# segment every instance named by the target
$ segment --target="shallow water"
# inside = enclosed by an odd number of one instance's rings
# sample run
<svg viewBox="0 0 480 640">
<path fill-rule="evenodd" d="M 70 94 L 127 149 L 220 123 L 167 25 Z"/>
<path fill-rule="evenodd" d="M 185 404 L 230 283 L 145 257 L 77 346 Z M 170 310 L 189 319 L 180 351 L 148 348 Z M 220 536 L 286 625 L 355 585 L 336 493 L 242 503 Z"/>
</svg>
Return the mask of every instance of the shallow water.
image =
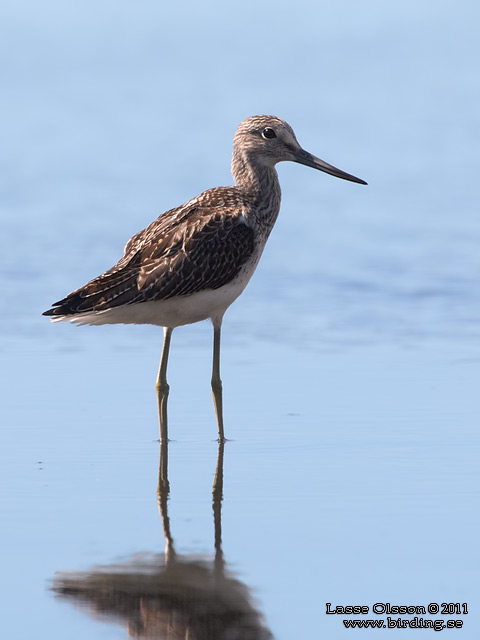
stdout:
<svg viewBox="0 0 480 640">
<path fill-rule="evenodd" d="M 2 392 L 1 415 L 2 597 L 5 638 L 86 638 L 165 637 L 166 630 L 200 635 L 198 619 L 209 620 L 211 639 L 243 627 L 246 638 L 351 637 L 342 621 L 363 616 L 325 615 L 325 603 L 369 605 L 371 620 L 387 618 L 370 612 L 373 604 L 468 603 L 468 615 L 424 615 L 431 619 L 464 620 L 462 638 L 473 638 L 478 621 L 479 433 L 480 330 L 478 186 L 478 8 L 473 2 L 447 3 L 349 3 L 328 8 L 302 1 L 288 15 L 271 2 L 222 8 L 210 3 L 165 9 L 150 1 L 135 8 L 123 2 L 69 6 L 51 0 L 41 5 L 25 1 L 4 9 L 0 28 L 6 129 L 2 154 L 1 356 Z M 278 167 L 284 194 L 281 214 L 253 281 L 225 317 L 222 348 L 226 434 L 229 439 L 220 457 L 210 388 L 211 330 L 207 323 L 175 330 L 170 360 L 168 483 L 157 496 L 160 452 L 154 381 L 161 349 L 162 331 L 149 327 L 75 327 L 49 324 L 40 314 L 50 303 L 115 263 L 126 239 L 160 213 L 210 186 L 230 183 L 228 169 L 233 131 L 241 119 L 263 111 L 287 118 L 307 150 L 371 183 L 365 189 L 292 164 Z M 244 47 L 244 33 L 264 43 L 262 49 Z M 86 591 L 92 573 L 102 592 Z M 165 525 L 171 547 L 165 564 Z M 408 637 L 412 629 L 395 630 L 395 636 Z"/>
</svg>

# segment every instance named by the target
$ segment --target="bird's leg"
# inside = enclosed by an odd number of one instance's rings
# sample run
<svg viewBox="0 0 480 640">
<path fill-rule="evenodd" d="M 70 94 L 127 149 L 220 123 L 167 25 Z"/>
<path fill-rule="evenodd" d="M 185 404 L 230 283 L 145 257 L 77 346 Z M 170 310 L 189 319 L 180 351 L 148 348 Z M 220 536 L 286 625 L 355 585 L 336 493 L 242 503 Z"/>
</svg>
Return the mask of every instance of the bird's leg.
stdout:
<svg viewBox="0 0 480 640">
<path fill-rule="evenodd" d="M 224 432 L 223 415 L 222 382 L 220 376 L 220 351 L 221 329 L 221 319 L 218 321 L 214 321 L 213 324 L 214 330 L 213 353 L 213 360 L 212 377 L 211 382 L 214 404 L 217 421 L 219 438 L 218 437 L 219 442 L 225 442 Z"/>
<path fill-rule="evenodd" d="M 162 351 L 159 370 L 156 382 L 156 386 L 158 401 L 160 428 L 160 442 L 168 442 L 167 399 L 168 401 L 169 387 L 166 377 L 167 368 L 171 337 L 173 329 L 168 327 L 164 327 L 164 338 Z"/>
</svg>

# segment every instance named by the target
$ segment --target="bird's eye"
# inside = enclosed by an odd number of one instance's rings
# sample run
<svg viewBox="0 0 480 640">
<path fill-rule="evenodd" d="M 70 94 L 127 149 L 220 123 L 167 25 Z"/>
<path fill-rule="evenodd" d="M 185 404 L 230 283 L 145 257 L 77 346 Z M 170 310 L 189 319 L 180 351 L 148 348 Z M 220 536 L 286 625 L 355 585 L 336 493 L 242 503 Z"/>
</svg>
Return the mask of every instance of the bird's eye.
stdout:
<svg viewBox="0 0 480 640">
<path fill-rule="evenodd" d="M 274 130 L 268 127 L 263 130 L 262 135 L 265 139 L 272 139 L 276 137 L 276 134 Z"/>
</svg>

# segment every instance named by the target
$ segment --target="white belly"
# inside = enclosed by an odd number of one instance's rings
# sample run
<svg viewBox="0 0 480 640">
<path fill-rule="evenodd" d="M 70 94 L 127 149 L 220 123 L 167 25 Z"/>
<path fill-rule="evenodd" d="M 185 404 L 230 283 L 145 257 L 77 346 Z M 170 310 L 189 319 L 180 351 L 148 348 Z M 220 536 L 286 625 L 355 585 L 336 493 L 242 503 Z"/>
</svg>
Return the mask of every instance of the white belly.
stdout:
<svg viewBox="0 0 480 640">
<path fill-rule="evenodd" d="M 209 318 L 213 320 L 221 318 L 226 310 L 242 292 L 248 282 L 249 278 L 244 273 L 242 277 L 237 277 L 233 282 L 214 290 L 206 290 L 186 296 L 180 296 L 164 300 L 138 303 L 116 307 L 98 312 L 87 312 L 75 315 L 52 318 L 52 321 L 70 321 L 79 325 L 128 324 L 149 324 L 173 328 L 183 325 L 198 322 Z"/>
</svg>

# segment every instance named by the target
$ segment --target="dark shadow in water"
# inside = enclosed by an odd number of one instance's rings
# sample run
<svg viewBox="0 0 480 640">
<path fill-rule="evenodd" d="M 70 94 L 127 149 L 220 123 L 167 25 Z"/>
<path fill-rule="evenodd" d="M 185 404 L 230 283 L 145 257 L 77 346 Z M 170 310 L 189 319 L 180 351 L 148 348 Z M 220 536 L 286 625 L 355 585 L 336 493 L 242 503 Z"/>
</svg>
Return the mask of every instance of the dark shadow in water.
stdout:
<svg viewBox="0 0 480 640">
<path fill-rule="evenodd" d="M 158 490 L 158 502 L 166 543 L 165 554 L 141 554 L 119 564 L 97 567 L 87 572 L 72 572 L 57 574 L 52 587 L 58 596 L 82 608 L 93 617 L 125 626 L 130 638 L 208 640 L 269 640 L 274 639 L 252 599 L 249 588 L 227 570 L 222 550 L 221 513 L 223 494 L 223 475 L 224 443 L 219 443 L 216 472 L 213 488 L 213 501 L 215 553 L 213 558 L 180 554 L 175 551 L 168 512 L 168 502 L 170 490 L 168 475 L 168 437 L 161 441 Z"/>
</svg>

